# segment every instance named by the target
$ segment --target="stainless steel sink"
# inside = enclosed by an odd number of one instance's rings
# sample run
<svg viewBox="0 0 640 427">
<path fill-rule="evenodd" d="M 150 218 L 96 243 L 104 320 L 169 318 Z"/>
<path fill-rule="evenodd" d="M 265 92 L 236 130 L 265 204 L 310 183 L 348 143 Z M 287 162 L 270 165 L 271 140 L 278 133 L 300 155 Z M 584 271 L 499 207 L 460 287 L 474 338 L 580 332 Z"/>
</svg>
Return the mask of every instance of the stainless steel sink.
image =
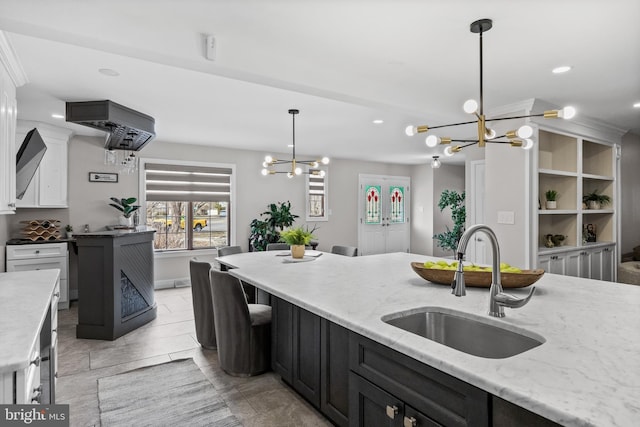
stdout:
<svg viewBox="0 0 640 427">
<path fill-rule="evenodd" d="M 381 318 L 384 322 L 399 328 L 471 355 L 487 358 L 499 359 L 511 357 L 536 347 L 544 343 L 545 339 L 537 334 L 510 326 L 509 329 L 497 325 L 493 322 L 489 322 L 484 318 L 437 307 L 429 307 L 416 310 L 411 310 L 388 315 Z"/>
</svg>

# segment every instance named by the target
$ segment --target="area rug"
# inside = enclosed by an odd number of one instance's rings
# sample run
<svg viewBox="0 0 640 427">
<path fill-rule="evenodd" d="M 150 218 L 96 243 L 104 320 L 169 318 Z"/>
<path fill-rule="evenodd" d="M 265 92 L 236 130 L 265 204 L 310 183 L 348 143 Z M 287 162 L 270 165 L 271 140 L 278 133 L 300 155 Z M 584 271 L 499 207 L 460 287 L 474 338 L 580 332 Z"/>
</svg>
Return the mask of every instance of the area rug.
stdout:
<svg viewBox="0 0 640 427">
<path fill-rule="evenodd" d="M 242 425 L 233 414 L 223 400 L 192 359 L 182 359 L 166 363 L 141 368 L 116 375 L 98 379 L 98 396 L 101 422 L 103 426 L 216 426 L 222 427 Z"/>
</svg>

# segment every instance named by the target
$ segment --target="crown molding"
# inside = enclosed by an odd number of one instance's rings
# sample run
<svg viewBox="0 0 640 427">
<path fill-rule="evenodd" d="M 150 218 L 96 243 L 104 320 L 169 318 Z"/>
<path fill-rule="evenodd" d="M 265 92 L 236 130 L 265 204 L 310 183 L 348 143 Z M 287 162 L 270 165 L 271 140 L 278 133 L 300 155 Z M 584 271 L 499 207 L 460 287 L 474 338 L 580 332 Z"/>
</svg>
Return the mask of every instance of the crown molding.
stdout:
<svg viewBox="0 0 640 427">
<path fill-rule="evenodd" d="M 19 87 L 29 82 L 27 76 L 14 50 L 4 32 L 0 29 L 0 61 L 5 67 L 15 86 Z"/>
</svg>

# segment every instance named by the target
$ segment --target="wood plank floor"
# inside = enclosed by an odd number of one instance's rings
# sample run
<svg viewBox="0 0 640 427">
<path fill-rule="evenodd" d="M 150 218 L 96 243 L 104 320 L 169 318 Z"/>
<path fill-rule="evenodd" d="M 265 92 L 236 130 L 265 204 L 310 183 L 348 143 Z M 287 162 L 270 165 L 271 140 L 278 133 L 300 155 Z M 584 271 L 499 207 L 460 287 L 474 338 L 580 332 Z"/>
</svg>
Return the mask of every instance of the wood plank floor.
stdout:
<svg viewBox="0 0 640 427">
<path fill-rule="evenodd" d="M 155 294 L 158 311 L 158 317 L 148 324 L 114 341 L 75 339 L 75 327 L 77 323 L 77 302 L 73 302 L 70 309 L 59 311 L 59 327 L 57 402 L 70 404 L 70 426 L 100 426 L 97 391 L 97 379 L 145 366 L 161 363 L 180 358 L 191 357 L 222 396 L 231 410 L 245 426 L 277 427 L 298 426 L 331 426 L 328 421 L 271 372 L 256 377 L 240 378 L 228 376 L 219 368 L 216 351 L 202 349 L 196 341 L 190 287 L 158 290 Z"/>
</svg>

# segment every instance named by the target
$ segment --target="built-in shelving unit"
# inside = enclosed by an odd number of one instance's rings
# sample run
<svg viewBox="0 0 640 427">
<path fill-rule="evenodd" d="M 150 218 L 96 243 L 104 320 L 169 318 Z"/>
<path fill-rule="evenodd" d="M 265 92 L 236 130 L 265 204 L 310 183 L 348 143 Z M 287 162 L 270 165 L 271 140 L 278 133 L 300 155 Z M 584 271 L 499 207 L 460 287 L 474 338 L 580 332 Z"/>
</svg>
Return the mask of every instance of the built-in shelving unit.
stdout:
<svg viewBox="0 0 640 427">
<path fill-rule="evenodd" d="M 537 223 L 537 253 L 538 267 L 553 273 L 607 280 L 615 280 L 615 264 L 617 237 L 617 190 L 616 144 L 606 141 L 597 141 L 563 132 L 547 130 L 541 127 L 538 131 L 538 145 L 537 192 L 539 208 L 535 216 Z M 609 196 L 613 203 L 598 209 L 590 209 L 583 202 L 583 195 L 593 192 Z M 545 194 L 548 189 L 558 191 L 557 209 L 545 209 Z M 546 245 L 548 235 L 564 235 L 565 239 L 560 246 L 548 247 Z M 595 230 L 595 242 L 590 239 L 586 231 L 587 226 Z"/>
</svg>

